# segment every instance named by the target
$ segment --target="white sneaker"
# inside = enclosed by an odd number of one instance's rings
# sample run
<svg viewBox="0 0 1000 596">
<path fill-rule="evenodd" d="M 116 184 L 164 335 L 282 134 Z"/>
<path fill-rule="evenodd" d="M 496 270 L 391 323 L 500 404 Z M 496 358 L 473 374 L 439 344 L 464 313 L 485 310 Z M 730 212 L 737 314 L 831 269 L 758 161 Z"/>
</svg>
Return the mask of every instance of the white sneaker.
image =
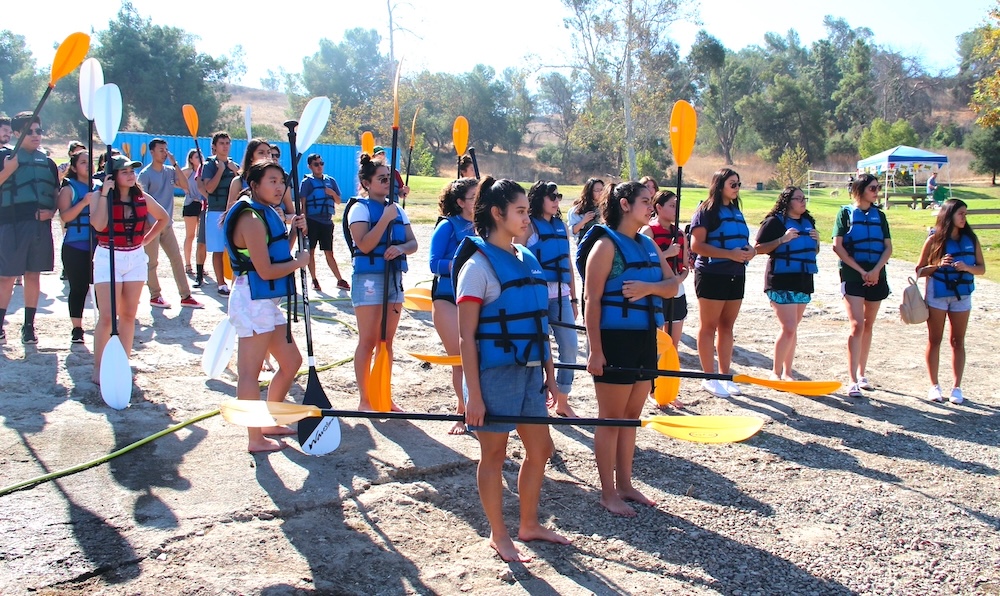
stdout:
<svg viewBox="0 0 1000 596">
<path fill-rule="evenodd" d="M 849 386 L 848 392 L 848 396 L 852 398 L 863 398 L 864 396 L 860 388 L 858 383 L 854 383 Z"/>
<path fill-rule="evenodd" d="M 725 387 L 720 381 L 712 379 L 704 379 L 701 384 L 701 388 L 714 396 L 723 398 L 730 397 L 730 394 Z"/>
<path fill-rule="evenodd" d="M 965 400 L 965 399 L 961 390 L 959 387 L 954 387 L 948 400 L 953 404 L 962 404 Z"/>
<path fill-rule="evenodd" d="M 935 402 L 940 403 L 944 401 L 943 395 L 941 389 L 939 385 L 933 385 L 928 391 L 928 400 Z"/>
<path fill-rule="evenodd" d="M 739 396 L 743 394 L 737 384 L 732 381 L 725 380 L 727 381 L 721 381 L 723 388 L 732 396 Z"/>
<path fill-rule="evenodd" d="M 868 391 L 872 391 L 876 388 L 870 383 L 866 377 L 862 376 L 859 379 L 857 384 L 859 388 Z"/>
</svg>

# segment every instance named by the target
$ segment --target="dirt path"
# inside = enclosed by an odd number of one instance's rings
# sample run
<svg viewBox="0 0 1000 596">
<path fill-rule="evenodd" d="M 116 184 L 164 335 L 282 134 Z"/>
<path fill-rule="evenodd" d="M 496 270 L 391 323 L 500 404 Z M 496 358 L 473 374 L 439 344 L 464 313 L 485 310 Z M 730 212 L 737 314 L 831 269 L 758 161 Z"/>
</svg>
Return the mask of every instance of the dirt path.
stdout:
<svg viewBox="0 0 1000 596">
<path fill-rule="evenodd" d="M 681 384 L 691 414 L 752 414 L 768 419 L 762 433 L 744 443 L 718 446 L 674 441 L 649 430 L 640 432 L 634 469 L 638 485 L 660 504 L 627 521 L 600 510 L 590 427 L 552 427 L 557 453 L 546 474 L 541 514 L 546 521 L 573 539 L 572 547 L 528 543 L 534 562 L 508 566 L 492 555 L 474 481 L 478 450 L 474 437 L 447 435 L 443 423 L 342 419 L 343 443 L 332 455 L 313 459 L 292 448 L 265 457 L 245 454 L 245 431 L 214 416 L 91 470 L 0 498 L 0 593 L 91 594 L 501 593 L 870 594 L 1000 593 L 1000 504 L 996 498 L 1000 396 L 993 379 L 1000 339 L 1000 291 L 995 283 L 977 281 L 963 406 L 928 404 L 923 354 L 926 327 L 901 325 L 895 308 L 912 264 L 892 262 L 889 277 L 896 293 L 882 305 L 869 370 L 877 389 L 858 401 L 841 394 L 812 399 L 745 385 L 745 397 L 709 398 L 692 379 Z M 98 457 L 207 410 L 236 393 L 234 376 L 207 382 L 200 371 L 200 352 L 223 311 L 213 290 L 206 291 L 204 311 L 141 309 L 134 356 L 139 389 L 125 412 L 108 410 L 91 382 L 90 334 L 85 350 L 72 350 L 58 273 L 44 276 L 36 348 L 19 345 L 21 294 L 17 291 L 6 326 L 9 344 L 0 349 L 0 485 L 4 486 Z M 800 330 L 797 371 L 806 378 L 845 380 L 846 319 L 837 290 L 834 256 L 823 250 L 816 294 Z M 392 386 L 401 406 L 412 411 L 451 412 L 454 406 L 449 370 L 424 368 L 404 352 L 440 350 L 428 314 L 404 314 L 398 334 Z M 761 288 L 764 259 L 750 266 L 747 297 L 737 324 L 735 367 L 739 373 L 767 377 L 776 328 Z M 321 366 L 353 355 L 353 332 L 332 320 L 315 321 L 317 358 Z M 356 407 L 354 372 L 349 363 L 320 373 L 334 407 Z M 505 470 L 507 520 L 516 521 L 516 472 L 524 453 L 513 437 Z M 683 368 L 696 368 L 697 305 L 693 304 L 680 354 Z M 596 414 L 591 380 L 578 375 L 571 402 L 582 415 Z M 421 245 L 406 286 L 424 280 L 430 226 L 416 226 Z M 349 301 L 315 302 L 315 313 L 354 324 Z M 165 260 L 161 261 L 165 299 L 178 303 Z M 334 288 L 332 275 L 321 265 L 323 287 Z"/>
</svg>

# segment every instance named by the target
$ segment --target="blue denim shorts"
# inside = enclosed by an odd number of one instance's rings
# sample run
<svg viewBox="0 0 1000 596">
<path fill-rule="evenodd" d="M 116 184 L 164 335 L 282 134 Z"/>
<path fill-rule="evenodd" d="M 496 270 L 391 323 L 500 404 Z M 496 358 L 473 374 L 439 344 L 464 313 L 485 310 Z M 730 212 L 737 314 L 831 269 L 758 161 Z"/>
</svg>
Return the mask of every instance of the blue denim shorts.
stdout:
<svg viewBox="0 0 1000 596">
<path fill-rule="evenodd" d="M 543 366 L 534 366 L 509 365 L 480 370 L 480 386 L 487 415 L 544 417 L 548 417 Z M 468 426 L 469 430 L 502 433 L 510 433 L 517 425 L 508 423 L 495 423 L 482 426 Z M 468 403 L 468 389 L 463 379 L 463 399 Z"/>
<path fill-rule="evenodd" d="M 771 301 L 778 305 L 797 304 L 808 304 L 811 300 L 810 294 L 795 291 L 785 290 L 767 290 L 765 293 Z"/>
<path fill-rule="evenodd" d="M 384 284 L 384 273 L 368 273 L 364 274 L 354 273 L 351 280 L 351 299 L 353 307 L 366 306 L 381 306 L 383 300 Z M 388 304 L 403 303 L 402 276 L 400 271 L 396 270 L 390 273 L 389 279 L 390 283 Z"/>
</svg>

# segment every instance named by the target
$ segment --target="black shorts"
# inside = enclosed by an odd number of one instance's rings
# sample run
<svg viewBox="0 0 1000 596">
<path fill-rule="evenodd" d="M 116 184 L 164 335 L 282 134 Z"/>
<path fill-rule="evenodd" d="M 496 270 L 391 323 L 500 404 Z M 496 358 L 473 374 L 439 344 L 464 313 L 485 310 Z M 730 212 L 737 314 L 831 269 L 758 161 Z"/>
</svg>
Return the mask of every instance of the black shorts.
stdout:
<svg viewBox="0 0 1000 596">
<path fill-rule="evenodd" d="M 657 361 L 656 335 L 655 330 L 635 330 L 601 329 L 602 346 L 607 366 L 616 366 L 626 368 L 640 368 L 652 371 L 656 369 Z M 652 372 L 639 373 L 635 372 L 614 372 L 606 370 L 604 375 L 594 377 L 594 383 L 605 383 L 619 385 L 630 385 L 640 381 L 652 380 L 656 375 Z"/>
<path fill-rule="evenodd" d="M 307 234 L 311 250 L 317 247 L 322 251 L 328 252 L 333 250 L 333 239 L 334 223 L 328 223 L 318 222 L 307 218 Z"/>
<path fill-rule="evenodd" d="M 662 310 L 665 322 L 670 322 L 670 305 L 673 304 L 672 319 L 673 322 L 682 321 L 688 316 L 688 308 L 686 295 L 682 295 L 673 298 L 664 300 Z"/>
<path fill-rule="evenodd" d="M 745 275 L 738 276 L 703 273 L 696 268 L 695 273 L 695 284 L 696 296 L 701 299 L 728 301 L 740 300 L 744 299 Z"/>
<path fill-rule="evenodd" d="M 452 278 L 442 278 L 435 276 L 432 281 L 431 295 L 433 300 L 443 300 L 452 304 L 457 304 L 454 295 L 448 295 L 438 292 L 439 281 L 443 279 L 450 285 L 452 282 Z"/>
<path fill-rule="evenodd" d="M 30 219 L 31 220 L 16 221 L 0 224 L 0 277 L 15 277 L 30 272 L 35 273 L 54 270 L 54 249 L 51 228 L 51 220 L 41 221 Z"/>
<path fill-rule="evenodd" d="M 182 211 L 182 217 L 195 217 L 199 216 L 202 210 L 202 205 L 201 201 L 192 201 L 192 202 L 183 206 Z"/>
<path fill-rule="evenodd" d="M 862 282 L 842 282 L 841 287 L 842 296 L 847 296 L 862 297 L 867 302 L 878 302 L 887 298 L 890 292 L 886 277 L 882 276 L 877 284 L 873 286 L 864 286 Z"/>
</svg>

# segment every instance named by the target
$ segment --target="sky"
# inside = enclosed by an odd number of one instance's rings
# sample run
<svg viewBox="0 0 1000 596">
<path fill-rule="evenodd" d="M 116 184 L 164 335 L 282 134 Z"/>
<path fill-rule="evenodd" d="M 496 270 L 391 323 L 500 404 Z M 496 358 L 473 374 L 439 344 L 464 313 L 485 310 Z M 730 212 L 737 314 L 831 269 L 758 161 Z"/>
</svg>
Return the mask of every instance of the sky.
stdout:
<svg viewBox="0 0 1000 596">
<path fill-rule="evenodd" d="M 700 24 L 676 23 L 669 32 L 685 57 L 698 31 L 703 28 L 733 51 L 762 43 L 765 32 L 784 33 L 794 27 L 805 46 L 825 37 L 822 19 L 827 14 L 846 19 L 851 27 L 869 27 L 874 33 L 875 42 L 906 54 L 918 56 L 930 73 L 957 72 L 956 36 L 984 23 L 990 9 L 998 5 L 996 0 L 953 0 L 945 5 L 931 0 L 908 0 L 898 3 L 877 3 L 870 0 L 837 0 L 825 3 L 812 0 L 700 0 Z M 562 24 L 567 12 L 560 0 L 503 0 L 499 2 L 424 0 L 388 0 L 395 4 L 394 18 L 396 26 L 395 55 L 404 57 L 404 74 L 428 70 L 456 73 L 469 72 L 476 64 L 485 63 L 499 71 L 508 66 L 536 68 L 562 66 L 572 62 L 572 32 Z M 183 9 L 188 4 L 176 1 L 132 0 L 138 13 L 158 25 L 179 27 L 198 37 L 197 50 L 215 56 L 229 55 L 238 43 L 244 48 L 247 73 L 235 83 L 258 88 L 269 69 L 301 73 L 303 58 L 315 53 L 322 37 L 339 44 L 345 30 L 356 27 L 379 29 L 383 39 L 382 53 L 388 53 L 388 15 L 385 1 L 368 2 L 283 0 L 275 4 L 284 10 L 238 9 L 251 3 L 226 3 L 201 12 Z M 0 27 L 24 36 L 40 67 L 51 64 L 55 46 L 73 31 L 104 30 L 117 14 L 121 4 L 111 0 L 81 4 L 67 0 L 46 2 L 46 17 L 39 19 L 30 11 L 38 6 L 33 2 L 7 2 Z M 871 8 L 891 6 L 879 13 Z"/>
</svg>

